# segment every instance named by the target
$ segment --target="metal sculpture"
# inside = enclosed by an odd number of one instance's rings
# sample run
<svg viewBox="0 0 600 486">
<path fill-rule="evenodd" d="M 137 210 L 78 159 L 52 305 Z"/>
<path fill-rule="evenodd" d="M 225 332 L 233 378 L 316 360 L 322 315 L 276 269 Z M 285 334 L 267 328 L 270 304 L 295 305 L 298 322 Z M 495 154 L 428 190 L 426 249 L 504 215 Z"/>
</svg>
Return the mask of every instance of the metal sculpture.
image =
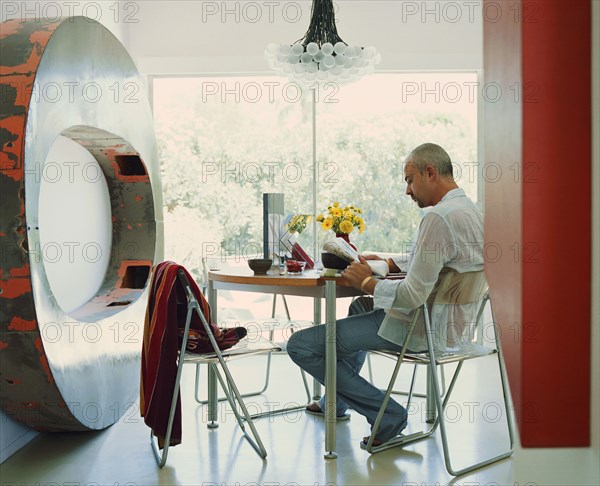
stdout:
<svg viewBox="0 0 600 486">
<path fill-rule="evenodd" d="M 145 289 L 152 265 L 162 259 L 162 200 L 152 116 L 141 78 L 130 56 L 116 38 L 99 23 L 85 17 L 72 17 L 55 22 L 17 21 L 3 22 L 0 37 L 0 188 L 2 196 L 0 213 L 0 405 L 12 417 L 38 430 L 81 430 L 100 429 L 115 423 L 128 408 L 133 415 L 139 384 L 139 363 L 145 306 Z M 70 314 L 64 312 L 53 296 L 42 260 L 30 250 L 40 245 L 39 201 L 40 177 L 34 177 L 58 136 L 68 137 L 91 153 L 104 173 L 108 187 L 112 216 L 111 258 L 100 289 L 89 301 Z"/>
</svg>

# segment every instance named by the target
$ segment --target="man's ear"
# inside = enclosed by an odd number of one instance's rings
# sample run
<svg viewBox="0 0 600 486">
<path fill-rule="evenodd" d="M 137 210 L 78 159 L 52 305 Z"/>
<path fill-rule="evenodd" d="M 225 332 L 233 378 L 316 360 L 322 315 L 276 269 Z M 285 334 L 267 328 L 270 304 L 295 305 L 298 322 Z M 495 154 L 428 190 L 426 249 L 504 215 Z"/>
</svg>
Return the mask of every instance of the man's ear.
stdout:
<svg viewBox="0 0 600 486">
<path fill-rule="evenodd" d="M 436 169 L 431 164 L 427 164 L 425 168 L 425 174 L 427 178 L 433 181 L 437 180 L 437 176 L 438 176 Z"/>
</svg>

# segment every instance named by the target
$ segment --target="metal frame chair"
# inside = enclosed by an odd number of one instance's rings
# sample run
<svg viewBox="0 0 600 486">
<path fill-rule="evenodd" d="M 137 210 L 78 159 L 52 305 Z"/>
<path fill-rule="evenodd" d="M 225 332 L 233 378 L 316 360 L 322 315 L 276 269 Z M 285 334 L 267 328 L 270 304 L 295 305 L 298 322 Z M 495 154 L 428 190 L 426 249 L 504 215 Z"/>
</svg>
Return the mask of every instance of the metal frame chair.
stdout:
<svg viewBox="0 0 600 486">
<path fill-rule="evenodd" d="M 292 332 L 294 332 L 294 327 L 302 328 L 308 325 L 314 325 L 312 321 L 295 321 L 291 319 L 288 305 L 284 295 L 274 293 L 273 298 L 271 317 L 268 340 L 273 342 L 275 329 L 282 324 L 289 325 Z M 278 353 L 285 352 L 280 348 L 267 353 L 267 359 L 264 384 L 261 389 L 240 394 L 242 398 L 246 398 L 261 395 L 269 388 L 272 357 L 273 353 Z M 304 409 L 305 405 L 301 405 L 272 410 L 265 412 L 250 415 L 254 419 Z M 205 363 L 196 363 L 195 387 L 194 396 L 197 403 L 203 405 L 209 403 L 209 399 L 200 399 L 200 381 L 201 370 L 200 365 Z M 286 321 L 275 320 L 278 294 L 282 299 L 287 319 Z M 312 396 L 304 370 L 299 369 L 307 399 L 307 403 L 311 401 Z M 208 271 L 206 258 L 202 257 L 202 264 L 203 278 L 202 289 L 204 293 L 206 289 L 208 280 Z M 218 397 L 218 401 L 228 400 L 226 396 Z"/>
<path fill-rule="evenodd" d="M 414 392 L 414 385 L 416 382 L 416 376 L 419 368 L 415 363 L 411 383 L 411 391 L 397 390 L 393 389 L 392 394 L 406 396 L 408 395 L 420 398 L 427 398 L 427 393 L 422 393 Z M 373 310 L 373 298 L 370 296 L 361 296 L 354 299 L 352 305 L 356 304 L 359 312 L 368 312 Z M 371 353 L 377 354 L 376 352 L 368 351 L 366 358 L 367 370 L 369 381 L 373 384 L 375 384 L 373 374 L 373 368 L 371 358 Z M 446 392 L 446 382 L 444 368 L 440 367 L 440 373 L 442 388 L 442 397 Z M 428 413 L 428 422 L 433 422 L 434 417 L 429 418 L 429 415 L 433 415 L 433 413 Z"/>
<path fill-rule="evenodd" d="M 207 364 L 215 374 L 231 406 L 237 422 L 245 437 L 261 458 L 265 458 L 267 454 L 266 450 L 232 376 L 230 372 L 225 359 L 267 353 L 280 350 L 280 348 L 264 338 L 259 339 L 249 345 L 242 343 L 227 350 L 221 351 L 202 312 L 199 304 L 191 290 L 186 275 L 180 270 L 177 275 L 185 289 L 187 297 L 187 315 L 182 342 L 179 353 L 179 357 L 166 434 L 162 451 L 160 451 L 157 438 L 150 432 L 151 447 L 158 466 L 162 468 L 166 464 L 174 419 L 183 367 L 184 363 Z M 185 352 L 187 343 L 187 339 L 193 312 L 199 316 L 213 348 L 214 353 L 196 355 Z M 219 366 L 223 371 L 225 379 L 219 371 Z M 245 422 L 250 430 L 246 429 Z M 238 406 L 242 413 L 238 412 Z"/>
<path fill-rule="evenodd" d="M 432 436 L 439 424 L 440 429 L 445 463 L 447 471 L 452 475 L 459 476 L 511 456 L 514 450 L 514 428 L 510 410 L 510 394 L 506 374 L 506 370 L 499 335 L 492 315 L 492 323 L 494 328 L 495 348 L 485 348 L 479 345 L 477 353 L 444 354 L 436 356 L 432 335 L 430 311 L 426 302 L 416 311 L 409 328 L 409 337 L 412 333 L 419 317 L 419 313 L 423 313 L 428 345 L 428 352 L 417 354 L 407 353 L 408 338 L 406 339 L 401 352 L 373 351 L 377 354 L 395 359 L 396 364 L 385 395 L 383 403 L 372 429 L 366 448 L 369 453 L 376 453 L 394 447 L 401 446 Z M 455 469 L 452 465 L 444 415 L 444 410 L 450 398 L 460 372 L 465 361 L 492 355 L 496 355 L 502 387 L 510 446 L 508 451 L 461 469 Z M 426 431 L 421 431 L 403 436 L 399 436 L 379 446 L 374 446 L 373 442 L 382 419 L 402 363 L 411 363 L 428 366 L 430 370 L 431 389 L 433 393 L 437 415 L 431 427 Z M 444 397 L 442 397 L 439 380 L 436 370 L 438 366 L 457 362 L 457 366 Z M 486 291 L 477 313 L 477 325 L 481 320 L 484 309 L 489 300 L 489 296 Z M 415 378 L 413 374 L 409 395 L 408 407 L 412 398 Z"/>
<path fill-rule="evenodd" d="M 299 329 L 309 325 L 313 325 L 312 321 L 295 321 L 291 319 L 285 296 L 281 295 L 285 307 L 288 320 L 284 321 L 276 320 L 274 316 L 276 312 L 276 301 L 278 294 L 274 294 L 273 301 L 273 306 L 271 320 L 267 321 L 270 325 L 268 330 L 269 334 L 268 340 L 274 343 L 274 333 L 277 327 L 283 324 L 289 325 L 291 332 L 295 332 L 296 327 Z M 270 378 L 272 358 L 273 353 L 283 353 L 283 349 L 278 349 L 280 350 L 267 353 L 267 362 L 265 368 L 265 378 L 262 387 L 258 390 L 244 393 L 240 396 L 244 398 L 251 397 L 263 394 L 268 389 L 270 382 Z M 209 400 L 200 398 L 200 363 L 198 363 L 196 369 L 195 392 L 194 394 L 196 402 L 200 404 L 207 404 Z M 300 371 L 308 401 L 311 399 L 311 395 L 305 372 L 300 369 Z M 288 408 L 270 412 L 269 415 L 276 413 L 283 413 L 303 407 L 296 407 L 294 408 Z M 220 397 L 219 401 L 226 400 L 226 397 Z M 257 418 L 259 415 L 253 415 L 253 418 Z"/>
</svg>

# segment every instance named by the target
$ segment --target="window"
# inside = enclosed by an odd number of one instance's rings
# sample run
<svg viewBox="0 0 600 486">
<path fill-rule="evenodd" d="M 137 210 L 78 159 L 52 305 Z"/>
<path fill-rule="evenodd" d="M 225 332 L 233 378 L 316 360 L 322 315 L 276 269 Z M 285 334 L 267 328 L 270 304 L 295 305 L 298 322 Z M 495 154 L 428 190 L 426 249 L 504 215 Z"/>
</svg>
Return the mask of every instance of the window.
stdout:
<svg viewBox="0 0 600 486">
<path fill-rule="evenodd" d="M 319 199 L 323 209 L 333 200 L 356 205 L 364 210 L 367 227 L 363 235 L 355 237 L 358 248 L 387 252 L 397 252 L 411 241 L 421 216 L 421 211 L 405 193 L 406 188 L 401 163 L 413 148 L 424 142 L 434 142 L 445 148 L 453 158 L 455 179 L 473 200 L 477 200 L 477 124 L 476 73 L 382 73 L 366 76 L 355 83 L 342 87 L 318 105 L 317 122 L 319 164 L 329 169 L 329 181 L 325 180 L 319 186 Z"/>
<path fill-rule="evenodd" d="M 232 254 L 250 257 L 262 253 L 262 192 L 284 192 L 286 212 L 312 213 L 312 95 L 303 95 L 296 85 L 280 77 L 259 76 L 229 77 L 159 78 L 153 79 L 154 107 L 164 192 L 166 258 L 177 260 L 199 276 L 202 253 Z M 325 86 L 316 98 L 317 168 L 318 187 L 317 214 L 334 201 L 363 208 L 367 227 L 362 235 L 352 234 L 351 239 L 362 250 L 394 252 L 410 242 L 421 216 L 419 208 L 406 196 L 401 162 L 412 148 L 426 141 L 435 142 L 447 149 L 455 163 L 455 175 L 459 183 L 474 200 L 477 196 L 477 73 L 376 73 L 343 87 Z"/>
</svg>

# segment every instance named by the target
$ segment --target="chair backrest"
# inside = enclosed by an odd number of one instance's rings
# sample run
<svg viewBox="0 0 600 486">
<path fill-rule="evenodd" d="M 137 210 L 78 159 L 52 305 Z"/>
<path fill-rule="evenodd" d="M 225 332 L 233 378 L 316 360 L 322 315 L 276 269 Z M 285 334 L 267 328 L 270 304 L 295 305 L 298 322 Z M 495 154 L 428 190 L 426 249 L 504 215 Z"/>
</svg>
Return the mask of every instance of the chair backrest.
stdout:
<svg viewBox="0 0 600 486">
<path fill-rule="evenodd" d="M 478 302 L 482 301 L 487 291 L 487 283 L 483 271 L 459 273 L 451 269 L 443 269 L 428 299 L 428 304 L 464 304 Z"/>
<path fill-rule="evenodd" d="M 431 331 L 436 352 L 453 351 L 466 351 L 472 344 L 484 301 L 486 297 L 488 287 L 483 271 L 459 273 L 450 269 L 444 269 L 441 273 L 428 300 Z"/>
</svg>

